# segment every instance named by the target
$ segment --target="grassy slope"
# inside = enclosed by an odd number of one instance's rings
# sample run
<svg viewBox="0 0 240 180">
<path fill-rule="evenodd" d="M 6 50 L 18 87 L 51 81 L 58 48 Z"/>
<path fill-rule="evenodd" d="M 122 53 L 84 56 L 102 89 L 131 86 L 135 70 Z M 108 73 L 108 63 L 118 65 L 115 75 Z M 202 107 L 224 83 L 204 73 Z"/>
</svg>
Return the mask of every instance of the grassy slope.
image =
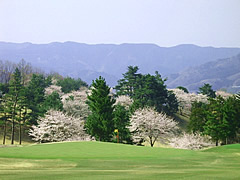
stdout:
<svg viewBox="0 0 240 180">
<path fill-rule="evenodd" d="M 22 145 L 25 145 L 34 143 L 33 140 L 32 142 L 30 138 L 23 138 L 22 141 Z M 8 136 L 6 139 L 6 145 L 11 145 L 11 140 Z M 19 141 L 18 136 L 16 139 L 15 137 L 14 144 L 15 145 L 19 145 Z M 3 136 L 0 136 L 0 145 L 2 145 L 3 141 Z"/>
<path fill-rule="evenodd" d="M 179 126 L 181 130 L 186 131 L 187 131 L 187 127 L 189 123 L 190 119 L 190 117 L 181 115 L 178 113 L 176 113 L 174 117 L 177 122 L 179 123 L 178 126 Z"/>
<path fill-rule="evenodd" d="M 81 179 L 168 179 L 236 179 L 240 177 L 240 145 L 225 146 L 204 151 L 195 151 L 172 149 L 162 148 L 140 147 L 128 145 L 117 144 L 97 142 L 69 142 L 63 143 L 44 144 L 21 147 L 12 147 L 0 148 L 0 179 Z"/>
<path fill-rule="evenodd" d="M 23 131 L 22 134 L 22 144 L 26 144 L 24 145 L 34 143 L 34 141 L 32 141 L 32 139 L 28 136 L 27 131 L 28 133 L 27 129 L 25 133 Z M 10 145 L 11 143 L 11 130 L 9 127 L 7 130 L 6 143 L 6 145 Z M 15 133 L 14 144 L 17 145 L 19 144 L 19 136 L 18 127 L 16 127 Z M 0 146 L 3 142 L 3 127 L 0 126 Z"/>
</svg>

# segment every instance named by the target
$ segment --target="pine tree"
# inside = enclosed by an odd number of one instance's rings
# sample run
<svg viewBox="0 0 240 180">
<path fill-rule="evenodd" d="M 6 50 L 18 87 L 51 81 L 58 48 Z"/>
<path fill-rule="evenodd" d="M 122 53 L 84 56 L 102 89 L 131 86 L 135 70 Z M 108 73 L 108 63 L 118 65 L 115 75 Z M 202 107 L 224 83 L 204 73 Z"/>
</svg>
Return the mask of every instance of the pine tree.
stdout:
<svg viewBox="0 0 240 180">
<path fill-rule="evenodd" d="M 154 75 L 146 74 L 147 75 L 137 74 L 137 72 L 138 68 L 134 68 L 130 66 L 128 72 L 124 74 L 124 79 L 120 80 L 118 85 L 116 87 L 117 95 L 122 94 L 128 95 L 130 97 L 134 100 L 134 102 L 131 108 L 132 113 L 133 112 L 138 108 L 151 107 L 155 107 L 155 109 L 159 112 L 164 112 L 168 114 L 172 114 L 176 112 L 178 109 L 178 103 L 174 93 L 171 93 L 173 92 L 167 90 L 165 83 L 166 79 L 162 79 L 160 74 L 156 71 L 155 76 Z M 132 87 L 130 88 L 125 89 L 127 88 L 126 87 Z M 131 76 L 128 75 L 130 74 Z"/>
<path fill-rule="evenodd" d="M 49 84 L 49 79 L 46 78 L 42 75 L 33 74 L 31 80 L 26 88 L 26 93 L 27 103 L 30 110 L 31 108 L 31 114 L 29 122 L 31 124 L 36 124 L 39 116 L 43 116 L 45 112 L 46 112 L 44 108 L 43 103 L 45 99 L 45 89 Z"/>
<path fill-rule="evenodd" d="M 204 133 L 212 137 L 213 140 L 215 140 L 216 144 L 217 147 L 219 143 L 219 141 L 224 140 L 226 139 L 228 135 L 228 131 L 229 123 L 225 117 L 224 119 L 223 113 L 224 109 L 223 109 L 225 102 L 225 100 L 221 97 L 219 96 L 215 99 L 211 99 L 210 102 L 207 113 L 207 120 L 204 126 Z"/>
<path fill-rule="evenodd" d="M 205 95 L 206 95 L 211 98 L 215 98 L 216 96 L 215 91 L 213 90 L 211 85 L 209 84 L 204 84 L 203 86 L 199 88 L 199 92 L 198 93 Z"/>
<path fill-rule="evenodd" d="M 8 108 L 9 112 L 11 115 L 12 126 L 11 135 L 11 144 L 14 144 L 15 130 L 15 124 L 17 120 L 17 111 L 19 111 L 19 102 L 21 101 L 22 97 L 23 87 L 21 83 L 21 74 L 18 68 L 16 68 L 14 73 L 10 81 L 9 90 L 8 94 L 6 94 L 6 98 L 7 104 L 6 104 Z"/>
<path fill-rule="evenodd" d="M 191 132 L 195 133 L 197 132 L 202 133 L 204 130 L 204 128 L 203 128 L 207 120 L 207 117 L 208 105 L 202 102 L 198 102 L 197 101 L 193 102 L 191 106 L 192 106 L 191 109 L 190 121 L 188 125 L 188 130 Z"/>
<path fill-rule="evenodd" d="M 10 118 L 10 114 L 8 113 L 8 109 L 6 101 L 6 97 L 4 95 L 1 99 L 0 108 L 0 125 L 3 125 L 3 144 L 7 143 L 6 142 L 7 130 L 7 125 Z"/>
<path fill-rule="evenodd" d="M 127 72 L 123 74 L 123 79 L 121 79 L 118 81 L 118 85 L 115 88 L 117 92 L 117 95 L 127 95 L 132 98 L 134 95 L 134 93 L 138 85 L 136 83 L 139 78 L 142 75 L 137 73 L 137 71 L 140 69 L 136 66 L 128 66 L 128 70 Z"/>
<path fill-rule="evenodd" d="M 92 84 L 92 91 L 90 96 L 88 96 L 88 100 L 87 102 L 92 113 L 89 116 L 86 122 L 86 126 L 87 130 L 90 135 L 95 137 L 97 140 L 102 141 L 110 141 L 114 130 L 113 112 L 114 108 L 113 104 L 115 103 L 115 100 L 109 95 L 110 89 L 106 84 L 106 83 L 105 79 L 100 76 L 98 80 L 97 78 Z"/>
<path fill-rule="evenodd" d="M 21 146 L 22 140 L 22 132 L 24 132 L 24 126 L 27 120 L 28 118 L 29 120 L 29 116 L 28 109 L 29 111 L 27 104 L 26 92 L 26 88 L 24 86 L 21 92 L 21 94 L 18 105 L 18 112 L 17 117 L 19 128 L 19 143 Z"/>
<path fill-rule="evenodd" d="M 222 114 L 223 112 L 223 119 L 225 119 L 228 123 L 228 128 L 226 129 L 227 133 L 227 136 L 225 140 L 225 144 L 227 144 L 235 139 L 239 130 L 240 120 L 240 102 L 237 98 L 237 96 L 231 96 L 233 97 L 229 97 L 226 99 L 224 104 Z"/>
</svg>

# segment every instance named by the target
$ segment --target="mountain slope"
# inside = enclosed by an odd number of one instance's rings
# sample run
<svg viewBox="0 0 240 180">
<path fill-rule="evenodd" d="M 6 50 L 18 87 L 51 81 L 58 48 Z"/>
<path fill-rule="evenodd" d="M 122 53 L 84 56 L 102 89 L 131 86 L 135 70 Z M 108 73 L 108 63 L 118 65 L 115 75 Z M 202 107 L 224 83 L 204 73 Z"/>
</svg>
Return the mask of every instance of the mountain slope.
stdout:
<svg viewBox="0 0 240 180">
<path fill-rule="evenodd" d="M 199 87 L 203 85 L 204 83 L 208 83 L 212 85 L 213 89 L 217 90 L 221 88 L 225 88 L 229 91 L 232 92 L 236 92 L 240 90 L 240 54 L 237 55 L 230 58 L 222 59 L 221 59 L 203 64 L 199 66 L 193 68 L 189 68 L 175 76 L 174 78 L 170 78 L 168 82 L 168 86 L 170 87 L 183 86 L 187 87 L 189 90 L 193 91 L 197 91 Z"/>
<path fill-rule="evenodd" d="M 122 73 L 126 72 L 128 65 L 137 65 L 142 73 L 154 73 L 156 70 L 165 77 L 166 76 L 173 73 L 177 73 L 188 67 L 198 65 L 220 58 L 226 58 L 237 54 L 240 52 L 240 48 L 224 48 L 202 47 L 191 45 L 181 45 L 168 48 L 164 47 L 160 47 L 154 44 L 122 44 L 118 45 L 110 44 L 103 44 L 91 45 L 80 43 L 71 42 L 43 44 L 19 43 L 21 44 L 13 43 L 0 42 L 0 59 L 18 62 L 23 59 L 31 63 L 35 66 L 39 67 L 48 72 L 53 71 L 59 72 L 62 75 L 81 78 L 89 83 L 94 79 L 100 75 L 106 78 L 107 82 L 111 85 L 116 84 L 116 81 L 121 78 Z"/>
</svg>

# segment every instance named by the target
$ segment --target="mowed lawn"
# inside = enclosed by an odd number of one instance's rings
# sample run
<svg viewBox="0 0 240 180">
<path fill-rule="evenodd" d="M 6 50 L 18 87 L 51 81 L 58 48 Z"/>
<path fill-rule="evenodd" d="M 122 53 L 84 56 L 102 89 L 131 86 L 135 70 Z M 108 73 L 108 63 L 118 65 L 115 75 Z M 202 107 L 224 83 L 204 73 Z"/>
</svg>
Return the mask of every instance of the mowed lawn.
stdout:
<svg viewBox="0 0 240 180">
<path fill-rule="evenodd" d="M 110 179 L 240 179 L 240 145 L 231 145 L 214 148 L 203 151 L 182 150 L 169 148 L 159 148 L 143 147 L 128 145 L 110 143 L 96 142 L 67 142 L 63 143 L 53 143 L 47 144 L 29 145 L 22 147 L 4 147 L 0 148 L 0 179 L 14 180 L 19 179 L 27 179 L 31 180 L 40 179 Z"/>
</svg>

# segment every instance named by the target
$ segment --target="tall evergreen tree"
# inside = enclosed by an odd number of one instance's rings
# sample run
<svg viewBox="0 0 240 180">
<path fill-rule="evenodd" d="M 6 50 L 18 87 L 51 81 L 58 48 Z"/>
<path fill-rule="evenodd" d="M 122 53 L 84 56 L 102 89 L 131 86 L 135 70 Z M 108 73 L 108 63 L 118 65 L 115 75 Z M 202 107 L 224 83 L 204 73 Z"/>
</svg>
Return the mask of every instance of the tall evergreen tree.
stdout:
<svg viewBox="0 0 240 180">
<path fill-rule="evenodd" d="M 211 98 L 209 103 L 205 104 L 201 102 L 194 102 L 192 105 L 191 115 L 190 117 L 189 130 L 196 132 L 201 132 L 210 136 L 215 141 L 217 146 L 221 142 L 222 144 L 226 144 L 231 143 L 235 141 L 240 127 L 240 102 L 237 96 L 227 97 L 229 98 L 225 99 L 220 96 L 216 97 L 218 98 L 213 99 Z"/>
<path fill-rule="evenodd" d="M 24 126 L 26 122 L 29 118 L 30 117 L 28 112 L 29 108 L 28 110 L 28 105 L 26 96 L 27 90 L 26 92 L 26 87 L 23 87 L 21 94 L 21 97 L 19 101 L 18 108 L 18 112 L 17 117 L 19 129 L 19 143 L 21 146 L 22 140 L 22 132 L 24 132 Z"/>
<path fill-rule="evenodd" d="M 137 81 L 141 75 L 136 72 L 140 69 L 136 66 L 128 66 L 128 70 L 127 72 L 123 74 L 123 79 L 121 79 L 118 81 L 118 85 L 115 88 L 117 92 L 117 95 L 127 95 L 132 98 L 137 87 Z"/>
<path fill-rule="evenodd" d="M 45 88 L 50 85 L 50 81 L 47 77 L 46 79 L 42 74 L 33 74 L 32 78 L 27 87 L 26 94 L 26 95 L 28 106 L 31 110 L 30 122 L 31 124 L 35 124 L 37 123 L 37 119 L 38 117 L 43 115 L 46 112 L 43 106 L 43 103 L 45 99 Z"/>
<path fill-rule="evenodd" d="M 229 97 L 226 99 L 224 104 L 222 114 L 223 112 L 223 119 L 225 119 L 228 123 L 228 128 L 226 129 L 227 133 L 227 136 L 225 140 L 225 144 L 227 144 L 232 141 L 236 138 L 238 131 L 239 133 L 240 123 L 240 102 L 236 95 L 231 97 Z"/>
<path fill-rule="evenodd" d="M 6 95 L 9 91 L 9 83 L 0 83 L 0 125 L 3 126 L 3 144 L 7 143 L 6 142 L 7 129 L 7 125 L 10 118 L 10 116 L 7 110 L 8 110 L 6 98 L 5 93 Z M 2 75 L 0 72 L 0 76 Z"/>
<path fill-rule="evenodd" d="M 123 73 L 124 78 L 118 81 L 118 85 L 115 88 L 118 96 L 119 95 L 127 95 L 131 97 L 134 101 L 133 106 L 132 104 L 131 111 L 133 112 L 137 109 L 149 106 L 154 107 L 158 112 L 162 112 L 162 111 L 168 114 L 172 114 L 176 112 L 178 109 L 178 103 L 174 93 L 171 92 L 167 90 L 165 83 L 166 79 L 162 79 L 161 75 L 156 71 L 155 76 L 153 75 L 148 74 L 144 75 L 140 74 L 137 73 L 138 69 L 137 65 L 136 67 L 129 66 L 128 69 L 128 73 L 127 71 L 124 75 Z"/>
<path fill-rule="evenodd" d="M 18 68 L 16 68 L 14 73 L 10 81 L 9 90 L 8 94 L 6 94 L 6 98 L 7 104 L 6 104 L 8 107 L 9 113 L 11 113 L 12 128 L 11 137 L 11 144 L 14 144 L 15 130 L 15 124 L 17 119 L 16 118 L 17 112 L 19 109 L 19 102 L 21 101 L 22 97 L 23 87 L 21 83 L 21 74 Z"/>
<path fill-rule="evenodd" d="M 213 141 L 214 139 L 216 143 L 216 146 L 218 146 L 220 140 L 222 140 L 226 139 L 228 132 L 227 132 L 229 124 L 227 120 L 224 118 L 223 117 L 223 109 L 225 101 L 222 97 L 218 96 L 217 99 L 211 99 L 210 102 L 207 113 L 207 120 L 205 125 L 204 126 L 204 133 L 212 137 Z"/>
<path fill-rule="evenodd" d="M 7 106 L 6 97 L 7 96 L 3 96 L 2 98 L 1 96 L 0 109 L 0 125 L 3 126 L 3 144 L 7 143 L 6 142 L 7 130 L 8 121 L 11 119 L 10 114 L 8 110 L 9 107 Z"/>
<path fill-rule="evenodd" d="M 204 126 L 207 120 L 207 117 L 208 105 L 202 102 L 198 102 L 196 101 L 192 103 L 190 119 L 190 121 L 188 125 L 188 130 L 194 133 L 198 132 L 203 133 L 204 131 Z"/>
<path fill-rule="evenodd" d="M 203 86 L 199 88 L 199 92 L 197 93 L 201 94 L 206 95 L 211 98 L 215 98 L 216 96 L 215 91 L 213 90 L 211 85 L 209 84 L 204 84 Z"/>
<path fill-rule="evenodd" d="M 92 84 L 92 91 L 90 96 L 88 96 L 88 100 L 87 102 L 92 113 L 89 116 L 86 122 L 86 126 L 87 130 L 90 135 L 95 137 L 97 140 L 102 141 L 110 141 L 111 138 L 114 130 L 113 112 L 114 108 L 113 104 L 115 103 L 115 100 L 109 95 L 110 91 L 110 87 L 107 86 L 106 83 L 105 79 L 100 76 L 98 80 L 97 78 Z"/>
</svg>

